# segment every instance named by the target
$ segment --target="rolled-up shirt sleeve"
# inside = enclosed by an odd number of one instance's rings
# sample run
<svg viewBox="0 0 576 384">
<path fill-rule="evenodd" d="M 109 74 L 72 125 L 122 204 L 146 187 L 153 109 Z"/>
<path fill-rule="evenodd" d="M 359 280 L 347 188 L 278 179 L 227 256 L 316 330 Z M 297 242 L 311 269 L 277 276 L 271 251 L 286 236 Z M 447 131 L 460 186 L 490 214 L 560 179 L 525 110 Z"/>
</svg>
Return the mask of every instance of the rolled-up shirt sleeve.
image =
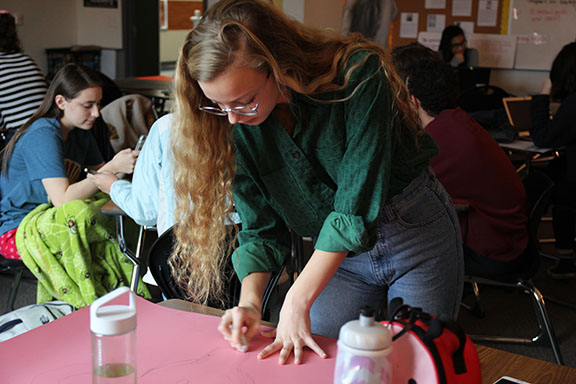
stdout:
<svg viewBox="0 0 576 384">
<path fill-rule="evenodd" d="M 393 129 L 394 119 L 388 82 L 382 70 L 378 70 L 378 63 L 372 64 L 378 57 L 372 57 L 368 59 L 372 65 L 365 65 L 354 77 L 367 80 L 360 86 L 356 93 L 346 104 L 346 116 L 345 127 L 347 140 L 346 149 L 339 166 L 334 204 L 334 211 L 329 214 L 324 222 L 315 247 L 320 250 L 332 252 L 347 252 L 358 253 L 370 250 L 376 242 L 376 222 L 387 197 L 390 182 Z"/>
</svg>

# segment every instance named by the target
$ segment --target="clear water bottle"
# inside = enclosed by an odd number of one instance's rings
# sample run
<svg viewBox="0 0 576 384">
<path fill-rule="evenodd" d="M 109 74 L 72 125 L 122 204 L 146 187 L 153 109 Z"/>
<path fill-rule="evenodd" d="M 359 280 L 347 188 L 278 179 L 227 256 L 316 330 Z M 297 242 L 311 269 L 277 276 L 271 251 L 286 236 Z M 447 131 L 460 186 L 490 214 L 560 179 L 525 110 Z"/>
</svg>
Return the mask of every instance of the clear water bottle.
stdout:
<svg viewBox="0 0 576 384">
<path fill-rule="evenodd" d="M 392 349 L 392 338 L 388 329 L 383 325 L 374 321 L 375 310 L 370 307 L 362 307 L 359 320 L 350 321 L 341 327 L 339 334 L 337 359 L 335 369 L 334 384 L 357 383 L 373 384 L 390 383 L 390 365 L 388 357 Z"/>
<path fill-rule="evenodd" d="M 134 294 L 128 287 L 120 287 L 93 302 L 90 308 L 90 325 L 92 337 L 92 384 L 136 384 L 136 308 Z M 105 305 L 125 293 L 129 294 L 129 305 Z"/>
</svg>

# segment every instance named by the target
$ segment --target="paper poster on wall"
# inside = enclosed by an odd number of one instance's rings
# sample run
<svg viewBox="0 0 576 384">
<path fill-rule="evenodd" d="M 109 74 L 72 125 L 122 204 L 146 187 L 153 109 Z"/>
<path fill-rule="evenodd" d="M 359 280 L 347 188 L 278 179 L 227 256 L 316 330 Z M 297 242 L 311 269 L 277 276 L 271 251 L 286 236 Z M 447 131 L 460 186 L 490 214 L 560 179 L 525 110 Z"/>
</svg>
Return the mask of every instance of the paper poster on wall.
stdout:
<svg viewBox="0 0 576 384">
<path fill-rule="evenodd" d="M 418 35 L 418 43 L 419 43 L 437 52 L 440 44 L 441 36 L 441 32 L 420 32 Z"/>
<path fill-rule="evenodd" d="M 428 9 L 445 9 L 446 5 L 446 0 L 426 0 L 425 3 L 425 8 Z"/>
<path fill-rule="evenodd" d="M 425 29 L 429 32 L 442 32 L 445 26 L 445 24 L 446 16 L 441 14 L 429 14 L 427 17 L 427 29 Z"/>
<path fill-rule="evenodd" d="M 462 21 L 455 23 L 458 25 L 462 28 L 466 36 L 467 37 L 474 33 L 474 22 L 467 22 Z"/>
<path fill-rule="evenodd" d="M 516 37 L 509 35 L 487 34 L 472 34 L 468 36 L 468 46 L 477 49 L 479 54 L 479 67 L 500 68 L 513 68 L 514 64 L 517 41 Z"/>
<path fill-rule="evenodd" d="M 479 0 L 478 7 L 477 26 L 496 26 L 497 21 L 498 1 L 496 0 Z"/>
<path fill-rule="evenodd" d="M 400 38 L 416 38 L 418 33 L 418 27 L 419 15 L 420 14 L 416 13 L 402 12 L 401 17 Z"/>
<path fill-rule="evenodd" d="M 452 16 L 471 16 L 472 12 L 472 0 L 453 0 L 452 5 Z"/>
</svg>

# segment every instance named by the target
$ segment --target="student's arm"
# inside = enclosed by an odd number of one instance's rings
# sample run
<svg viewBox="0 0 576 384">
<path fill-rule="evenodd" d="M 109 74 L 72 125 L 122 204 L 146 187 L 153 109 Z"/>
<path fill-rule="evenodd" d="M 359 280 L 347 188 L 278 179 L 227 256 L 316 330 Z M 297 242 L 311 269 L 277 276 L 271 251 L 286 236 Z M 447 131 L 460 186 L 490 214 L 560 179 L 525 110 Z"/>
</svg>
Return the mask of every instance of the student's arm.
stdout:
<svg viewBox="0 0 576 384">
<path fill-rule="evenodd" d="M 241 295 L 238 306 L 226 311 L 221 320 L 218 329 L 224 337 L 235 348 L 240 349 L 242 346 L 241 334 L 243 333 L 242 327 L 246 327 L 245 337 L 248 343 L 258 331 L 260 327 L 262 304 L 262 297 L 272 274 L 259 272 L 246 276 L 242 281 Z"/>
<path fill-rule="evenodd" d="M 130 147 L 117 153 L 112 160 L 97 169 L 100 173 L 106 172 L 115 174 L 122 173 L 127 174 L 131 174 L 134 170 L 139 151 L 133 151 Z"/>
<path fill-rule="evenodd" d="M 87 198 L 95 194 L 98 190 L 98 186 L 89 178 L 83 180 L 76 183 L 70 184 L 69 178 L 63 177 L 56 177 L 54 178 L 42 178 L 42 183 L 50 200 L 54 206 L 59 206 L 68 202 Z M 132 173 L 138 152 L 128 149 L 121 151 L 109 162 L 101 166 L 97 166 L 99 172 L 103 172 L 115 173 L 119 172 Z"/>
<path fill-rule="evenodd" d="M 70 201 L 84 199 L 89 197 L 96 193 L 98 189 L 94 183 L 87 179 L 81 181 L 70 185 L 68 178 L 61 177 L 59 178 L 46 178 L 42 179 L 42 183 L 52 204 L 57 207 Z"/>
<path fill-rule="evenodd" d="M 117 181 L 120 180 L 115 174 L 111 173 L 97 173 L 95 174 L 88 174 L 87 177 L 90 180 L 104 193 L 110 194 L 112 185 Z"/>
<path fill-rule="evenodd" d="M 165 171 L 171 167 L 165 153 L 170 151 L 170 139 L 169 130 L 171 122 L 170 118 L 163 117 L 153 124 L 143 147 L 138 156 L 131 182 L 124 180 L 119 180 L 113 175 L 97 173 L 94 178 L 102 191 L 109 193 L 114 203 L 139 224 L 147 226 L 157 225 L 158 217 L 163 214 L 162 210 L 167 208 L 160 206 L 161 183 L 172 185 L 171 178 L 162 180 Z"/>
<path fill-rule="evenodd" d="M 279 364 L 285 364 L 293 350 L 296 364 L 300 364 L 302 360 L 302 351 L 306 345 L 324 359 L 327 355 L 314 340 L 311 333 L 310 316 L 310 308 L 318 296 L 328 283 L 349 252 L 325 252 L 316 249 L 304 269 L 286 295 L 280 314 L 280 318 L 277 329 L 271 332 L 272 336 L 275 332 L 275 341 L 259 353 L 258 358 L 265 358 L 280 350 Z"/>
</svg>

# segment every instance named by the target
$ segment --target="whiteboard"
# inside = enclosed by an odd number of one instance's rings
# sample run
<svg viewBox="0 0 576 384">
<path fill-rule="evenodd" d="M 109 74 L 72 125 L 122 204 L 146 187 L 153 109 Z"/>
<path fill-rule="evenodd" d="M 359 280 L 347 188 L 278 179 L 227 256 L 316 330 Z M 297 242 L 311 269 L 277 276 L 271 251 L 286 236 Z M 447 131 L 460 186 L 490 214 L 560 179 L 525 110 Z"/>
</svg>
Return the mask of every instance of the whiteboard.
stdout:
<svg viewBox="0 0 576 384">
<path fill-rule="evenodd" d="M 576 40 L 576 0 L 511 0 L 509 33 L 518 36 L 515 69 L 530 69 L 549 70 L 554 59 L 564 45 Z"/>
<path fill-rule="evenodd" d="M 479 67 L 500 68 L 513 68 L 517 43 L 516 37 L 511 35 L 481 34 L 471 34 L 468 39 L 468 45 L 473 48 L 477 49 L 479 53 Z"/>
</svg>

